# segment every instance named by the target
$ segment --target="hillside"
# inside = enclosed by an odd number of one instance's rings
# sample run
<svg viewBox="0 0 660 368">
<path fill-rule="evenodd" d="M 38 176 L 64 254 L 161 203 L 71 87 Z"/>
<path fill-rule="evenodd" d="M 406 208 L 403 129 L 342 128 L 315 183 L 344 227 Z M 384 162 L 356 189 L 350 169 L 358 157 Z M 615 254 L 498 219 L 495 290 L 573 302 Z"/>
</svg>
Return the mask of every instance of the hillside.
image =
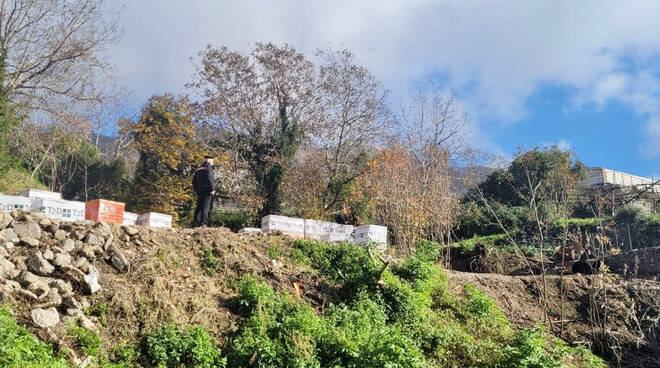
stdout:
<svg viewBox="0 0 660 368">
<path fill-rule="evenodd" d="M 12 319 L 55 348 L 52 357 L 80 366 L 126 367 L 211 367 L 215 366 L 384 367 L 553 367 L 560 363 L 577 367 L 601 367 L 599 360 L 582 348 L 570 348 L 535 327 L 544 320 L 534 296 L 538 294 L 529 278 L 441 271 L 429 261 L 438 255 L 428 248 L 406 260 L 382 262 L 358 246 L 295 241 L 287 237 L 232 233 L 225 228 L 189 229 L 154 229 L 94 223 L 57 223 L 34 213 L 17 212 L 0 216 L 0 295 L 4 311 L 0 320 L 0 334 L 7 343 L 0 350 L 10 352 L 0 366 L 27 366 L 33 347 L 26 349 Z M 654 281 L 623 280 L 614 275 L 585 277 L 567 276 L 568 298 L 564 306 L 565 338 L 572 346 L 591 345 L 614 365 L 618 360 L 623 367 L 650 367 L 658 364 L 658 317 L 660 313 L 660 285 Z M 613 349 L 598 347 L 602 335 L 617 343 Z M 554 303 L 550 315 L 555 320 L 559 313 Z M 30 363 L 33 367 L 57 365 L 51 363 Z M 600 315 L 600 325 L 589 323 Z"/>
</svg>

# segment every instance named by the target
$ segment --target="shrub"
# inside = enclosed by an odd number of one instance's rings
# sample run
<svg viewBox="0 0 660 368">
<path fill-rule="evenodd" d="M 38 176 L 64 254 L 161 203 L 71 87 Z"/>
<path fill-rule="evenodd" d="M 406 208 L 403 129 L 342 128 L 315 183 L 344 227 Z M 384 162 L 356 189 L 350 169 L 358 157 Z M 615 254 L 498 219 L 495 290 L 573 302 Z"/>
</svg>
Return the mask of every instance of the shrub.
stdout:
<svg viewBox="0 0 660 368">
<path fill-rule="evenodd" d="M 258 222 L 256 217 L 248 212 L 243 210 L 214 210 L 210 212 L 209 221 L 209 226 L 226 227 L 235 232 L 236 232 L 245 227 Z"/>
<path fill-rule="evenodd" d="M 69 326 L 69 332 L 72 336 L 77 347 L 81 349 L 88 355 L 94 356 L 98 356 L 101 343 L 100 335 L 94 331 L 92 331 L 80 326 Z"/>
<path fill-rule="evenodd" d="M 348 243 L 333 244 L 306 240 L 298 240 L 293 243 L 294 248 L 300 249 L 309 260 L 310 265 L 318 270 L 324 276 L 336 283 L 341 283 L 353 293 L 375 284 L 378 272 L 378 268 L 375 262 L 369 255 L 366 249 L 356 244 Z"/>
<path fill-rule="evenodd" d="M 143 350 L 146 361 L 153 366 L 178 368 L 182 366 L 187 367 L 211 368 L 218 367 L 224 367 L 226 363 L 225 359 L 221 357 L 221 353 L 216 344 L 203 327 L 195 327 L 183 330 L 174 325 L 169 324 L 147 335 L 143 342 Z"/>
<path fill-rule="evenodd" d="M 211 248 L 205 248 L 203 252 L 204 252 L 201 262 L 201 266 L 204 271 L 209 275 L 213 275 L 221 269 L 222 264 L 215 251 Z"/>
<path fill-rule="evenodd" d="M 53 352 L 52 346 L 48 344 L 41 342 L 25 328 L 17 325 L 11 314 L 3 308 L 0 308 L 0 367 L 42 368 L 40 367 L 59 368 L 68 368 L 65 358 L 56 356 Z"/>
</svg>

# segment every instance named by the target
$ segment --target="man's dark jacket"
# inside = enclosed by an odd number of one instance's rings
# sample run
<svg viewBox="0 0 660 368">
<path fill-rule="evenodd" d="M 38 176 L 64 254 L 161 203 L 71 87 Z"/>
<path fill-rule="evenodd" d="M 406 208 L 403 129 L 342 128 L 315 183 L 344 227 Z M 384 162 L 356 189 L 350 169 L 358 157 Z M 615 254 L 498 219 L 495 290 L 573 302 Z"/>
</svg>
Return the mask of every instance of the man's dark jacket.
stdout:
<svg viewBox="0 0 660 368">
<path fill-rule="evenodd" d="M 214 191 L 214 168 L 205 161 L 202 165 L 197 168 L 194 174 L 193 181 L 193 189 L 198 195 L 202 195 L 207 194 Z"/>
</svg>

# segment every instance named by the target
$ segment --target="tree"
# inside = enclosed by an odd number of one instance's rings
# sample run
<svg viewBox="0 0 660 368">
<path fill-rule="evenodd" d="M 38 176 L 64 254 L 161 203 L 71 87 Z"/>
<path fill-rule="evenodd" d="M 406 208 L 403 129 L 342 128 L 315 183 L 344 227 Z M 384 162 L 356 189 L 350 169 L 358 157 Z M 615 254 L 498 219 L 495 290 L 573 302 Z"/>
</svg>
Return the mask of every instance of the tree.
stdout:
<svg viewBox="0 0 660 368">
<path fill-rule="evenodd" d="M 61 106 L 60 102 L 88 101 L 99 97 L 100 93 L 97 87 L 98 76 L 108 71 L 107 63 L 97 54 L 107 45 L 118 38 L 117 25 L 118 15 L 110 10 L 104 0 L 1 0 L 0 5 L 0 58 L 1 84 L 0 95 L 6 98 L 12 103 L 27 109 L 54 112 Z"/>
<path fill-rule="evenodd" d="M 407 106 L 402 104 L 397 119 L 401 136 L 400 141 L 405 144 L 417 157 L 428 147 L 432 147 L 449 153 L 449 158 L 454 161 L 464 160 L 472 151 L 469 141 L 471 132 L 467 116 L 461 112 L 452 93 L 442 89 L 435 83 L 431 81 L 426 89 L 419 87 L 411 103 Z M 422 162 L 424 158 L 418 157 L 418 161 Z"/>
<path fill-rule="evenodd" d="M 458 201 L 450 189 L 450 180 L 448 170 L 449 154 L 434 147 L 426 147 L 423 152 L 426 158 L 423 166 L 418 162 L 415 154 L 398 143 L 388 148 L 379 150 L 377 155 L 368 163 L 369 169 L 366 174 L 357 179 L 356 185 L 352 189 L 352 196 L 349 203 L 352 213 L 359 216 L 361 210 L 366 214 L 365 218 L 357 218 L 357 222 L 371 221 L 388 226 L 397 246 L 406 251 L 412 250 L 419 239 L 425 238 L 444 242 L 448 236 Z"/>
<path fill-rule="evenodd" d="M 258 194 L 263 199 L 260 214 L 280 213 L 281 209 L 280 186 L 303 138 L 319 120 L 319 100 L 315 93 L 316 72 L 312 63 L 290 46 L 279 46 L 269 43 L 265 44 L 257 43 L 251 53 L 247 55 L 221 48 L 208 47 L 200 53 L 201 63 L 197 68 L 195 79 L 189 86 L 196 89 L 204 100 L 202 107 L 209 125 L 215 128 L 218 138 L 216 142 L 222 148 L 233 153 L 234 167 L 247 167 L 255 180 Z"/>
<path fill-rule="evenodd" d="M 390 132 L 389 113 L 386 103 L 387 92 L 382 85 L 366 68 L 355 64 L 354 57 L 348 50 L 338 52 L 320 51 L 316 53 L 321 59 L 319 70 L 318 92 L 321 100 L 323 116 L 320 124 L 311 133 L 311 139 L 304 149 L 304 153 L 296 161 L 287 182 L 287 200 L 307 212 L 313 217 L 323 218 L 340 214 L 350 187 L 356 178 L 364 172 L 370 151 Z"/>
<path fill-rule="evenodd" d="M 180 213 L 188 207 L 192 199 L 191 182 L 194 169 L 202 161 L 203 153 L 198 147 L 195 140 L 195 126 L 189 112 L 190 106 L 188 97 L 182 96 L 176 97 L 170 94 L 155 96 L 150 98 L 137 121 L 122 120 L 121 134 L 132 136 L 133 146 L 139 153 L 139 159 L 131 192 L 132 201 L 128 203 L 140 212 L 154 211 L 172 214 L 176 222 Z"/>
</svg>

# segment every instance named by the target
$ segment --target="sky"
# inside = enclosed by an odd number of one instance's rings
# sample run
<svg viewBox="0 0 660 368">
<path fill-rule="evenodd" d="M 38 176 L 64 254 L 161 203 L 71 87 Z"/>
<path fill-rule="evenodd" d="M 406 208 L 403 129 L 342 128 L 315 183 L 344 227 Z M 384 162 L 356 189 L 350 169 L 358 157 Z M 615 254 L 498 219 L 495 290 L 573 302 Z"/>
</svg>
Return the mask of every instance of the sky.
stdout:
<svg viewBox="0 0 660 368">
<path fill-rule="evenodd" d="M 577 155 L 587 166 L 606 167 L 648 177 L 660 177 L 660 21 L 660 1 L 561 1 L 509 1 L 335 0 L 331 1 L 295 0 L 109 0 L 115 7 L 123 7 L 120 23 L 123 33 L 120 41 L 106 49 L 122 86 L 132 92 L 132 99 L 139 107 L 152 95 L 166 92 L 191 93 L 185 87 L 194 72 L 193 63 L 199 51 L 209 44 L 247 52 L 255 42 L 288 43 L 311 58 L 316 49 L 348 49 L 355 54 L 357 62 L 367 67 L 391 92 L 393 102 L 407 99 L 415 88 L 434 82 L 455 93 L 459 104 L 471 119 L 473 145 L 490 152 L 511 155 L 519 147 L 528 148 L 552 144 L 574 149 Z"/>
</svg>

